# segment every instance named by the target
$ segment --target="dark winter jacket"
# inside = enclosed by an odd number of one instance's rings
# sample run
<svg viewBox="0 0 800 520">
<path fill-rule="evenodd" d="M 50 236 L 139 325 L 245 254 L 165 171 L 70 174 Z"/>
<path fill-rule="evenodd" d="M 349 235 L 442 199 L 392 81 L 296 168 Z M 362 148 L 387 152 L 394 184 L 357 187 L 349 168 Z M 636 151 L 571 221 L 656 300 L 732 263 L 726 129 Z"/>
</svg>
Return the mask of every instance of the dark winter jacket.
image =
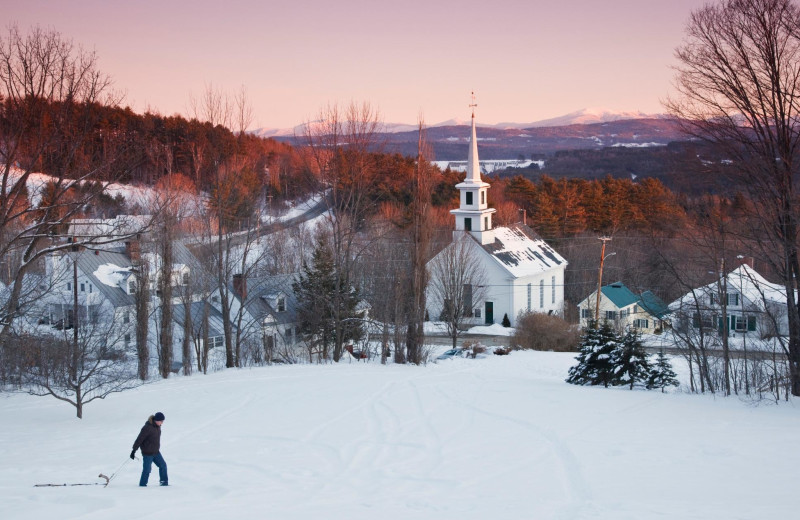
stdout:
<svg viewBox="0 0 800 520">
<path fill-rule="evenodd" d="M 133 450 L 135 451 L 141 447 L 142 455 L 154 455 L 160 451 L 160 444 L 161 430 L 160 426 L 156 424 L 153 416 L 150 416 L 142 428 L 136 440 L 133 445 Z"/>
</svg>

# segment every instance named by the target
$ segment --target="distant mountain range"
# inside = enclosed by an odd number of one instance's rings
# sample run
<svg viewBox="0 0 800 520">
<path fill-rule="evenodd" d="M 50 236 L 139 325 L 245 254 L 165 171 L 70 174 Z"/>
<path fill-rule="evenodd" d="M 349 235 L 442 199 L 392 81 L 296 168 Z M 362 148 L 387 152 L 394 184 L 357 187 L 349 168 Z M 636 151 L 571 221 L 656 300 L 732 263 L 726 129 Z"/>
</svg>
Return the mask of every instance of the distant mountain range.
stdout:
<svg viewBox="0 0 800 520">
<path fill-rule="evenodd" d="M 585 108 L 562 116 L 526 123 L 503 122 L 495 124 L 489 124 L 477 123 L 478 128 L 491 128 L 501 130 L 505 130 L 585 124 L 601 123 L 621 120 L 644 119 L 662 119 L 667 117 L 661 114 L 647 114 L 637 111 L 617 111 L 600 108 Z M 303 135 L 303 124 L 290 128 L 258 128 L 251 132 L 262 137 L 291 137 Z M 418 126 L 414 124 L 396 123 L 383 123 L 382 128 L 383 133 L 399 133 L 417 131 Z M 430 128 L 461 126 L 470 125 L 470 119 L 452 119 L 428 126 Z"/>
<path fill-rule="evenodd" d="M 502 123 L 495 125 L 478 125 L 479 152 L 481 159 L 542 159 L 560 151 L 612 148 L 646 148 L 664 146 L 675 141 L 685 141 L 689 138 L 682 133 L 677 122 L 665 116 L 626 112 L 615 112 L 596 109 L 583 110 L 557 118 L 531 123 Z M 470 133 L 467 121 L 454 120 L 427 127 L 427 139 L 433 151 L 432 159 L 440 161 L 466 160 Z M 389 125 L 379 137 L 377 147 L 383 151 L 412 156 L 417 154 L 418 131 L 415 125 Z M 273 138 L 295 144 L 304 144 L 293 132 L 288 135 L 272 134 Z M 266 131 L 258 135 L 269 136 Z M 299 128 L 297 135 L 302 135 Z"/>
</svg>

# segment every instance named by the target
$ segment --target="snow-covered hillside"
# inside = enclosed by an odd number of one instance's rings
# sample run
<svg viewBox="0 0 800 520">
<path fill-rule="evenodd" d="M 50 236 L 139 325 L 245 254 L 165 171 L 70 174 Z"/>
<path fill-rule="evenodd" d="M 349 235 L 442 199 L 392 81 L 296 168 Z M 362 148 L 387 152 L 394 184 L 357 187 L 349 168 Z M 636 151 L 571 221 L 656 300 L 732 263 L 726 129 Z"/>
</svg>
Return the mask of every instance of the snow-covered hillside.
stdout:
<svg viewBox="0 0 800 520">
<path fill-rule="evenodd" d="M 800 414 L 793 402 L 755 406 L 741 401 L 686 394 L 571 386 L 562 382 L 574 357 L 566 353 L 516 352 L 474 360 L 456 359 L 420 367 L 355 363 L 332 365 L 288 365 L 173 378 L 89 404 L 81 422 L 68 405 L 49 398 L 4 394 L 0 400 L 3 427 L 0 436 L 0 515 L 4 519 L 139 519 L 150 515 L 172 519 L 325 519 L 329 520 L 422 519 L 757 519 L 794 517 L 800 503 L 795 485 L 800 455 L 794 447 L 800 424 Z M 169 464 L 170 488 L 138 488 L 139 463 L 124 464 L 136 435 L 147 417 L 157 410 L 166 413 L 161 450 Z M 35 483 L 97 482 L 98 473 L 110 474 L 122 466 L 110 486 L 36 488 Z"/>
</svg>

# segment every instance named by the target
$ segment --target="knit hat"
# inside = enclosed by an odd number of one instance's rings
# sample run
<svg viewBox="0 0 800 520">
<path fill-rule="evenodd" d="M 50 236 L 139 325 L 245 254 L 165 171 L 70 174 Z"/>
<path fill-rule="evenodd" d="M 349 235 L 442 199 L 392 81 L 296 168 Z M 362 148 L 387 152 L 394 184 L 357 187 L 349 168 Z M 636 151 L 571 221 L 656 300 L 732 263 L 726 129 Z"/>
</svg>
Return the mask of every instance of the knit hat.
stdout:
<svg viewBox="0 0 800 520">
<path fill-rule="evenodd" d="M 158 412 L 154 414 L 154 421 L 164 421 L 165 419 L 165 417 L 163 413 L 162 412 Z"/>
</svg>

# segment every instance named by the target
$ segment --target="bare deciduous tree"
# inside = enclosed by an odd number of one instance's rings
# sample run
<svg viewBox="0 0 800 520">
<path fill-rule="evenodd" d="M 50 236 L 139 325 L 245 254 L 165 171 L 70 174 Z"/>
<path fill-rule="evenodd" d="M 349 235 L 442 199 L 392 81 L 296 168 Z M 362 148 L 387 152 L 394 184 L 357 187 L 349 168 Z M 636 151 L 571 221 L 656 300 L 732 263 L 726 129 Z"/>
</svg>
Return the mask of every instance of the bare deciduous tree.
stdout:
<svg viewBox="0 0 800 520">
<path fill-rule="evenodd" d="M 75 312 L 72 330 L 64 329 L 62 337 L 48 338 L 27 336 L 22 346 L 27 352 L 28 362 L 23 370 L 21 389 L 33 395 L 48 395 L 75 406 L 77 418 L 83 418 L 83 407 L 90 402 L 141 385 L 135 365 L 127 359 L 127 353 L 119 347 L 125 344 L 124 337 L 129 334 L 129 326 L 121 322 L 107 304 L 86 312 Z"/>
<path fill-rule="evenodd" d="M 441 310 L 440 319 L 445 323 L 447 331 L 453 342 L 453 348 L 457 347 L 457 341 L 463 327 L 472 316 L 475 303 L 483 300 L 486 296 L 488 279 L 486 272 L 477 255 L 477 244 L 467 233 L 455 235 L 453 242 L 432 259 L 429 264 L 430 274 L 429 290 L 434 304 L 439 305 Z"/>
<path fill-rule="evenodd" d="M 13 322 L 31 310 L 44 294 L 26 291 L 26 278 L 34 272 L 41 260 L 48 255 L 87 245 L 100 245 L 125 240 L 133 235 L 129 229 L 117 228 L 104 233 L 81 236 L 73 230 L 70 242 L 63 238 L 71 220 L 81 215 L 85 208 L 104 193 L 108 183 L 124 173 L 127 142 L 124 132 L 101 132 L 102 106 L 117 106 L 120 99 L 111 89 L 111 80 L 97 68 L 97 56 L 78 47 L 55 31 L 35 28 L 24 34 L 13 24 L 5 37 L 0 37 L 0 260 L 6 263 L 4 271 L 9 291 L 0 304 L 0 357 L 4 357 L 19 344 L 13 337 Z"/>
<path fill-rule="evenodd" d="M 724 0 L 693 12 L 687 26 L 685 42 L 676 50 L 677 61 L 675 85 L 679 95 L 666 103 L 669 111 L 686 123 L 685 128 L 691 134 L 719 145 L 735 163 L 729 181 L 741 183 L 755 200 L 752 238 L 780 276 L 786 288 L 789 317 L 789 339 L 787 353 L 790 363 L 792 395 L 800 395 L 800 305 L 797 281 L 800 276 L 800 258 L 798 254 L 798 237 L 800 210 L 797 188 L 797 171 L 800 148 L 800 126 L 798 120 L 800 105 L 800 10 L 792 0 Z"/>
<path fill-rule="evenodd" d="M 322 192 L 330 203 L 332 211 L 327 214 L 327 224 L 330 231 L 330 244 L 334 259 L 335 283 L 331 305 L 334 328 L 333 360 L 338 362 L 342 354 L 348 328 L 346 320 L 350 319 L 345 288 L 353 286 L 356 277 L 354 271 L 358 257 L 364 249 L 357 237 L 372 209 L 372 202 L 369 197 L 370 187 L 375 175 L 375 158 L 372 152 L 376 146 L 380 127 L 378 112 L 369 103 L 352 103 L 344 109 L 332 104 L 321 111 L 316 121 L 304 124 L 304 135 L 313 163 L 310 167 L 319 172 Z"/>
</svg>

